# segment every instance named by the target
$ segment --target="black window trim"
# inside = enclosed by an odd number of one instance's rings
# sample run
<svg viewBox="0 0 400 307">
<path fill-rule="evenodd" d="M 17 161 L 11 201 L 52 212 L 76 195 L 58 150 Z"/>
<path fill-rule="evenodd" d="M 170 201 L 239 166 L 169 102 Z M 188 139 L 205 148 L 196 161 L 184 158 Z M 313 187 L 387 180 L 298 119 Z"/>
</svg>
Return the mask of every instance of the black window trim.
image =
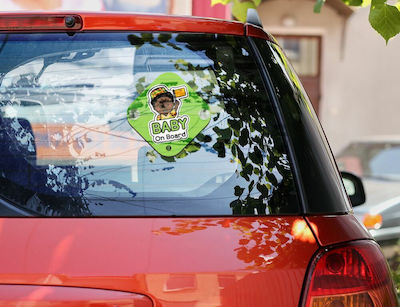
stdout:
<svg viewBox="0 0 400 307">
<path fill-rule="evenodd" d="M 303 183 L 299 172 L 299 168 L 294 149 L 293 144 L 289 135 L 286 125 L 282 110 L 280 105 L 274 88 L 272 84 L 272 81 L 265 64 L 255 43 L 252 37 L 247 36 L 247 39 L 250 49 L 261 74 L 261 78 L 263 82 L 270 99 L 272 107 L 275 113 L 278 123 L 286 148 L 288 156 L 288 159 L 291 165 L 291 169 L 293 176 L 294 183 L 299 201 L 300 205 L 301 213 L 304 214 L 307 212 L 306 208 L 307 198 L 303 187 Z"/>
<path fill-rule="evenodd" d="M 262 75 L 262 79 L 271 97 L 272 106 L 276 111 L 286 144 L 288 153 L 288 157 L 293 166 L 294 183 L 298 191 L 298 197 L 304 215 L 344 215 L 351 214 L 352 211 L 350 202 L 343 185 L 337 165 L 322 127 L 317 127 L 304 111 L 299 110 L 299 114 L 300 118 L 298 123 L 293 122 L 295 129 L 300 129 L 301 133 L 294 140 L 293 127 L 289 126 L 292 119 L 285 109 L 286 105 L 282 105 L 278 95 L 275 89 L 274 83 L 263 55 L 258 45 L 258 41 L 263 42 L 268 45 L 269 50 L 274 47 L 280 48 L 278 44 L 274 42 L 269 42 L 260 38 L 256 38 L 248 37 L 250 48 L 252 49 L 253 55 L 260 68 Z M 302 153 L 316 151 L 316 155 L 312 154 L 311 159 L 306 166 L 299 157 L 305 158 Z M 316 171 L 313 175 L 306 170 L 314 167 Z M 321 154 L 328 155 L 322 158 Z"/>
</svg>

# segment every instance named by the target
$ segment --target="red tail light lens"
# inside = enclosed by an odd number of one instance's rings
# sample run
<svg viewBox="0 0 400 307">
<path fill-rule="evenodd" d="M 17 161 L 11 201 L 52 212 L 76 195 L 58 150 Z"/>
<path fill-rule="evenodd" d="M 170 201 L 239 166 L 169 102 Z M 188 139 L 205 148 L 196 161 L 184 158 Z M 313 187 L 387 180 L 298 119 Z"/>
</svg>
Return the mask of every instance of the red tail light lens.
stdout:
<svg viewBox="0 0 400 307">
<path fill-rule="evenodd" d="M 372 241 L 360 241 L 360 242 L 348 244 L 344 246 L 322 251 L 315 258 L 311 268 L 310 276 L 306 291 L 305 306 L 310 307 L 367 307 L 390 306 L 398 306 L 394 288 L 386 261 L 381 252 L 378 245 Z"/>
<path fill-rule="evenodd" d="M 65 15 L 18 15 L 20 16 L 6 15 L 0 16 L 0 31 L 22 31 L 43 30 L 47 31 L 60 30 L 78 30 L 82 28 L 82 18 L 78 15 L 71 15 L 67 14 Z"/>
</svg>

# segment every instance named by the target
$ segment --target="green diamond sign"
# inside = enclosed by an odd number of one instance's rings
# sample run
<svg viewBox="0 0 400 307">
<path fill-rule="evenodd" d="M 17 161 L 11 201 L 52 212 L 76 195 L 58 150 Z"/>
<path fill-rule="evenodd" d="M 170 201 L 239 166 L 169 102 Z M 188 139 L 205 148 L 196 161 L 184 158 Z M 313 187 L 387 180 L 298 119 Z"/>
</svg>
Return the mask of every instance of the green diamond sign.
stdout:
<svg viewBox="0 0 400 307">
<path fill-rule="evenodd" d="M 157 78 L 128 108 L 128 121 L 133 128 L 160 154 L 168 157 L 175 156 L 187 146 L 193 138 L 207 126 L 210 120 L 209 105 L 180 77 L 174 73 L 164 73 Z"/>
</svg>

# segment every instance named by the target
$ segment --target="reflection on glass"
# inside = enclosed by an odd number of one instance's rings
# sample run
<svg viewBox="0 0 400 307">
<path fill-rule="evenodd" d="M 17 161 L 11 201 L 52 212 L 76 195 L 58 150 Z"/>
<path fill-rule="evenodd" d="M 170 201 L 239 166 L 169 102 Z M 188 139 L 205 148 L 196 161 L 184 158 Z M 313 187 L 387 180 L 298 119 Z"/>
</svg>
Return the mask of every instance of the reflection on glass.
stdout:
<svg viewBox="0 0 400 307">
<path fill-rule="evenodd" d="M 354 142 L 350 144 L 337 155 L 338 164 L 341 169 L 346 170 L 355 174 L 363 177 L 378 178 L 398 181 L 400 178 L 400 164 L 398 159 L 400 152 L 400 146 L 395 138 L 392 140 L 388 139 L 376 140 L 372 139 L 358 142 Z"/>
<path fill-rule="evenodd" d="M 314 76 L 318 75 L 319 57 L 319 43 L 317 37 L 281 37 L 278 35 L 276 37 L 287 56 L 294 68 L 297 73 L 302 76 Z"/>
<path fill-rule="evenodd" d="M 343 182 L 347 193 L 350 197 L 351 196 L 355 194 L 355 187 L 354 183 L 350 180 L 346 178 L 343 178 Z"/>
<path fill-rule="evenodd" d="M 98 34 L 80 33 L 71 37 L 65 34 L 38 34 L 32 35 L 16 34 L 0 37 L 5 41 L 1 59 L 7 64 L 2 69 L 0 112 L 0 144 L 1 148 L 0 171 L 0 196 L 16 206 L 34 214 L 51 216 L 188 215 L 255 215 L 297 213 L 299 209 L 290 166 L 276 121 L 257 68 L 243 38 L 219 35 L 128 33 Z M 135 112 L 127 114 L 128 107 L 156 78 L 167 72 L 173 72 L 185 81 L 209 106 L 211 121 L 180 153 L 172 157 L 164 157 L 150 147 L 147 140 L 134 131 L 127 121 L 127 116 L 134 120 Z"/>
</svg>

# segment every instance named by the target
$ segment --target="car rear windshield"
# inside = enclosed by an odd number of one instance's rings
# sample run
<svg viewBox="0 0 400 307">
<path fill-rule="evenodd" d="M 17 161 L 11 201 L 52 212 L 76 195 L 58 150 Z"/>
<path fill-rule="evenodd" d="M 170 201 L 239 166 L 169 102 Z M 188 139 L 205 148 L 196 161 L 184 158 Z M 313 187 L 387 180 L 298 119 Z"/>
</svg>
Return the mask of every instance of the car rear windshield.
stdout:
<svg viewBox="0 0 400 307">
<path fill-rule="evenodd" d="M 4 34 L 0 35 L 0 215 L 71 216 L 182 216 L 294 214 L 300 211 L 290 165 L 279 127 L 246 38 L 225 35 L 199 34 L 147 33 L 90 33 Z"/>
</svg>

